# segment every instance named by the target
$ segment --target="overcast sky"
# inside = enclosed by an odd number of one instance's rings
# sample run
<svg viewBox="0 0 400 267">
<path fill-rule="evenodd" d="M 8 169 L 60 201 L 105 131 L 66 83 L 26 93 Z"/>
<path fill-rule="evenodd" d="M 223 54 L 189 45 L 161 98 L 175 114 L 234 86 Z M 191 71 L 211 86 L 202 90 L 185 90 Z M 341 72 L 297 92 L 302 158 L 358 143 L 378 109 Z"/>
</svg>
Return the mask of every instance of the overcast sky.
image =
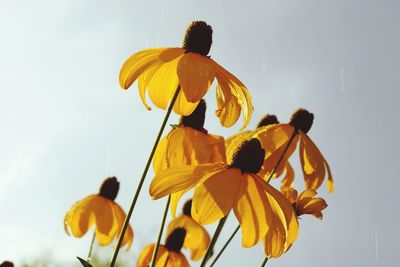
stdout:
<svg viewBox="0 0 400 267">
<path fill-rule="evenodd" d="M 399 212 L 399 136 L 400 32 L 399 1 L 380 0 L 292 1 L 170 1 L 102 1 L 98 0 L 42 1 L 14 1 L 0 0 L 0 261 L 9 259 L 19 263 L 48 254 L 56 261 L 70 267 L 76 255 L 86 257 L 90 240 L 90 234 L 81 239 L 69 237 L 63 232 L 63 216 L 73 203 L 87 195 L 96 192 L 105 176 L 116 175 L 122 184 L 116 201 L 127 209 L 164 113 L 160 110 L 147 111 L 141 104 L 136 85 L 126 92 L 119 88 L 118 75 L 121 65 L 129 55 L 143 48 L 165 46 L 180 46 L 185 29 L 191 20 L 204 20 L 213 26 L 215 36 L 210 55 L 243 81 L 253 96 L 255 111 L 249 128 L 253 128 L 264 113 L 275 113 L 282 122 L 286 122 L 297 107 L 307 108 L 315 114 L 314 124 L 309 135 L 319 147 L 331 166 L 336 184 L 336 192 L 328 196 L 325 184 L 319 192 L 329 202 L 322 222 L 304 215 L 300 223 L 300 237 L 289 252 L 280 258 L 269 261 L 268 266 L 305 266 L 309 267 L 332 266 L 399 266 Z M 131 252 L 121 254 L 132 266 L 139 252 L 147 243 L 154 242 L 165 200 L 151 201 L 147 190 L 152 173 L 148 177 L 131 222 L 136 234 Z M 220 260 L 220 266 L 259 266 L 263 260 L 263 248 L 241 249 L 239 234 Z M 240 130 L 241 122 L 229 129 L 222 128 L 215 116 L 215 90 L 214 85 L 206 98 L 208 102 L 206 127 L 210 132 L 228 136 Z M 238 224 L 232 215 L 225 228 L 218 247 Z M 99 248 L 94 249 L 105 256 L 111 253 L 111 247 Z M 296 186 L 303 187 L 301 174 L 297 168 Z M 298 168 L 297 152 L 290 161 Z M 177 123 L 177 116 L 172 116 L 169 123 Z"/>
</svg>

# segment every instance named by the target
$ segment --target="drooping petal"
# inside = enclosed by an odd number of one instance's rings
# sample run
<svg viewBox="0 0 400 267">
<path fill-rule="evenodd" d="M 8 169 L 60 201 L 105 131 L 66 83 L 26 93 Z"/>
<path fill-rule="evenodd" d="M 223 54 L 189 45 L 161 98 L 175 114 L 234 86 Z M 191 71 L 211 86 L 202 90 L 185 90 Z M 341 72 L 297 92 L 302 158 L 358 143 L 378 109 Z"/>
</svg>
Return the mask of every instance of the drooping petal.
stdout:
<svg viewBox="0 0 400 267">
<path fill-rule="evenodd" d="M 218 220 L 227 215 L 238 197 L 238 192 L 242 182 L 242 176 L 239 169 L 230 168 L 218 172 L 214 172 L 212 176 L 210 175 L 208 179 L 198 185 L 195 190 L 192 205 L 192 216 L 194 220 L 201 224 L 209 224 Z"/>
<path fill-rule="evenodd" d="M 157 107 L 162 109 L 166 109 L 174 94 L 177 89 L 179 82 L 176 72 L 177 65 L 180 57 L 163 64 L 155 71 L 148 85 L 149 95 L 151 100 Z"/>
<path fill-rule="evenodd" d="M 139 94 L 142 102 L 146 108 L 146 109 L 151 110 L 151 107 L 147 104 L 146 97 L 146 92 L 148 88 L 149 83 L 155 72 L 163 63 L 161 62 L 156 62 L 150 66 L 139 76 L 138 80 L 138 84 Z"/>
<path fill-rule="evenodd" d="M 215 75 L 214 65 L 209 58 L 198 54 L 189 52 L 182 56 L 178 64 L 177 68 L 177 72 L 179 79 L 180 84 L 184 94 L 189 102 L 194 103 L 198 103 L 203 97 L 206 93 L 210 87 L 214 79 Z"/>
<path fill-rule="evenodd" d="M 126 216 L 125 212 L 123 210 L 118 204 L 114 202 L 113 204 L 114 206 L 114 214 L 116 221 L 116 227 L 117 225 L 115 232 L 115 238 L 118 238 L 120 232 L 121 232 Z M 127 245 L 126 251 L 127 249 L 128 251 L 133 241 L 133 231 L 130 225 L 128 225 L 128 227 L 125 233 L 121 246 L 123 246 Z"/>
<path fill-rule="evenodd" d="M 159 172 L 168 168 L 167 155 L 167 146 L 168 142 L 167 140 L 167 136 L 164 136 L 159 142 L 156 149 L 153 159 L 153 170 L 155 174 L 159 173 Z"/>
<path fill-rule="evenodd" d="M 270 258 L 277 258 L 281 256 L 285 252 L 286 248 L 286 231 L 284 223 L 279 217 L 276 213 L 272 213 L 272 217 L 270 218 L 271 224 L 263 241 L 264 250 L 267 257 Z"/>
<path fill-rule="evenodd" d="M 212 163 L 208 164 L 204 164 L 197 166 L 191 166 L 173 167 L 165 170 L 157 174 L 153 179 L 151 183 L 149 191 L 154 200 L 170 194 L 178 192 L 184 190 L 188 190 L 195 186 L 198 183 L 200 183 L 212 175 L 218 172 L 226 167 L 226 165 L 221 163 Z"/>
<path fill-rule="evenodd" d="M 112 226 L 115 226 L 113 207 L 113 202 L 103 197 L 100 196 L 96 199 L 96 203 L 93 203 L 92 213 L 89 220 L 92 221 L 93 219 L 93 224 L 96 224 L 96 238 L 100 246 L 105 246 L 111 243 L 115 236 L 115 228 Z"/>
<path fill-rule="evenodd" d="M 221 136 L 211 134 L 207 134 L 209 144 L 208 146 L 208 150 L 210 154 L 209 162 L 220 162 L 227 163 L 226 159 L 225 144 L 224 138 Z"/>
<path fill-rule="evenodd" d="M 189 264 L 185 257 L 182 253 L 178 252 L 171 251 L 170 250 L 167 264 L 162 266 L 160 264 L 160 267 L 189 267 Z M 159 265 L 155 266 L 158 267 L 158 266 Z"/>
<path fill-rule="evenodd" d="M 321 185 L 325 177 L 325 166 L 324 159 L 318 148 L 316 146 L 307 135 L 299 131 L 301 136 L 300 147 L 300 158 L 302 169 L 304 176 L 306 188 L 311 189 L 318 189 Z"/>
<path fill-rule="evenodd" d="M 206 230 L 199 224 L 190 217 L 185 215 L 181 215 L 170 222 L 168 226 L 167 234 L 169 235 L 174 229 L 179 228 L 184 228 L 186 231 L 185 241 L 184 242 L 183 247 L 190 249 L 191 254 L 191 258 L 194 262 L 200 259 L 206 254 L 207 249 L 210 242 L 210 237 Z"/>
<path fill-rule="evenodd" d="M 96 195 L 90 195 L 80 201 L 79 206 L 78 206 L 73 214 L 70 219 L 71 220 L 69 226 L 71 230 L 72 235 L 76 237 L 81 237 L 86 234 L 86 233 L 95 222 L 94 220 L 90 220 L 90 217 L 92 213 L 93 206 L 97 197 Z"/>
<path fill-rule="evenodd" d="M 285 153 L 285 150 L 295 129 L 289 125 L 277 125 L 279 126 L 271 125 L 271 131 L 264 132 L 260 132 L 256 135 L 266 152 L 264 163 L 259 173 L 260 176 L 264 176 L 266 179 L 270 177 L 271 173 L 275 170 L 276 176 L 280 175 L 283 171 L 289 158 L 293 153 L 297 145 L 299 137 L 298 135 L 295 135 Z M 266 137 L 270 134 L 269 133 L 273 136 L 270 137 Z M 279 166 L 277 166 L 279 161 Z"/>
<path fill-rule="evenodd" d="M 128 89 L 135 81 L 146 69 L 154 64 L 160 63 L 165 63 L 175 59 L 179 56 L 183 54 L 184 50 L 180 48 L 153 48 L 140 51 L 134 54 L 127 59 L 121 68 L 119 78 L 121 88 Z"/>
<path fill-rule="evenodd" d="M 136 265 L 138 267 L 147 267 L 150 265 L 155 245 L 156 244 L 148 244 L 143 250 L 140 254 Z M 166 262 L 169 257 L 170 254 L 166 248 L 162 245 L 160 245 L 157 253 L 157 257 L 155 266 L 158 267 L 164 267 Z"/>
<path fill-rule="evenodd" d="M 177 98 L 175 103 L 173 107 L 173 111 L 177 114 L 187 116 L 191 114 L 196 108 L 199 102 L 192 103 L 187 100 L 185 94 L 181 91 L 180 91 Z"/>
<path fill-rule="evenodd" d="M 286 239 L 285 250 L 287 251 L 297 238 L 299 231 L 299 226 L 296 213 L 291 204 L 285 197 L 283 194 L 270 185 L 262 181 L 258 180 L 259 183 L 263 185 L 264 188 L 267 192 L 268 198 L 274 211 L 277 213 L 281 220 L 286 222 Z"/>
<path fill-rule="evenodd" d="M 237 120 L 241 112 L 243 116 L 244 122 L 241 130 L 246 128 L 251 119 L 252 114 L 254 109 L 252 103 L 252 98 L 244 84 L 232 74 L 226 70 L 216 62 L 210 59 L 213 63 L 215 68 L 216 74 L 215 74 L 218 82 L 217 91 L 217 100 L 218 108 L 216 112 L 218 117 L 220 118 L 220 121 L 223 126 L 228 127 L 232 126 Z"/>
<path fill-rule="evenodd" d="M 237 200 L 234 209 L 235 214 L 240 224 L 242 231 L 242 247 L 251 247 L 258 243 L 265 235 L 268 229 L 271 225 L 268 223 L 268 219 L 271 218 L 272 214 L 270 205 L 263 187 L 256 182 L 253 176 L 245 174 L 242 177 L 241 189 L 243 193 Z"/>
<path fill-rule="evenodd" d="M 334 183 L 332 175 L 331 170 L 326 160 L 324 159 L 325 166 L 327 170 L 328 174 L 328 178 L 327 183 L 328 191 L 329 193 L 333 193 L 334 189 Z"/>
<path fill-rule="evenodd" d="M 281 186 L 286 186 L 291 187 L 293 186 L 294 178 L 295 173 L 293 168 L 289 162 L 290 161 L 287 161 L 285 167 L 285 177 L 282 179 Z"/>
<path fill-rule="evenodd" d="M 174 219 L 176 215 L 176 210 L 180 199 L 183 194 L 187 192 L 188 191 L 184 190 L 182 191 L 178 191 L 180 192 L 173 193 L 169 196 L 171 196 L 170 202 L 171 210 L 171 214 Z"/>
<path fill-rule="evenodd" d="M 65 230 L 67 234 L 69 234 L 68 227 L 74 237 L 81 237 L 86 234 L 88 230 L 93 224 L 95 222 L 89 222 L 89 218 L 91 211 L 88 207 L 89 207 L 92 200 L 98 196 L 95 195 L 90 195 L 75 203 L 68 212 L 65 217 L 64 224 Z"/>
</svg>

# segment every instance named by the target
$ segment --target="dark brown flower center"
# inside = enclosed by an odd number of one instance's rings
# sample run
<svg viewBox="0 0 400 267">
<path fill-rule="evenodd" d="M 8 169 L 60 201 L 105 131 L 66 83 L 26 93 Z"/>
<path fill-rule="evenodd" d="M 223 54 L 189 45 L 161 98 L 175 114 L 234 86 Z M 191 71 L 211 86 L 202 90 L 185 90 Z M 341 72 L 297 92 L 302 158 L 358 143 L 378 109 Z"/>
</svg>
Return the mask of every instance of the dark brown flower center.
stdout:
<svg viewBox="0 0 400 267">
<path fill-rule="evenodd" d="M 249 173 L 258 173 L 264 161 L 265 152 L 261 145 L 260 141 L 256 138 L 252 138 L 252 139 L 244 141 L 238 148 L 234 153 L 232 162 L 230 166 L 234 168 L 239 168 L 242 173 L 248 172 Z"/>
<path fill-rule="evenodd" d="M 190 127 L 197 130 L 202 131 L 204 131 L 204 127 L 206 108 L 206 103 L 204 99 L 202 99 L 199 103 L 194 111 L 190 115 L 186 116 L 181 116 L 180 119 L 179 125 L 182 126 Z"/>
<path fill-rule="evenodd" d="M 266 114 L 259 122 L 257 125 L 257 129 L 258 128 L 265 126 L 274 124 L 278 124 L 279 122 L 276 116 L 271 114 Z"/>
<path fill-rule="evenodd" d="M 299 129 L 303 132 L 306 133 L 310 130 L 313 123 L 314 117 L 313 113 L 311 113 L 305 109 L 297 109 L 292 115 L 289 124 L 293 126 L 297 129 Z"/>
<path fill-rule="evenodd" d="M 188 52 L 192 52 L 200 54 L 204 56 L 207 56 L 210 50 L 212 42 L 212 31 L 213 33 L 212 27 L 203 21 L 192 21 L 188 28 L 187 28 L 183 42 L 183 48 Z"/>
<path fill-rule="evenodd" d="M 183 245 L 186 234 L 186 230 L 183 228 L 177 228 L 173 230 L 173 232 L 169 235 L 168 236 L 165 245 L 165 246 L 169 251 L 180 252 L 181 249 Z"/>
<path fill-rule="evenodd" d="M 183 210 L 183 214 L 187 216 L 191 217 L 192 200 L 192 199 L 191 199 L 187 201 L 186 202 L 184 205 Z"/>
<path fill-rule="evenodd" d="M 119 182 L 118 182 L 116 177 L 108 177 L 102 184 L 99 193 L 99 195 L 114 201 L 118 193 L 119 189 Z"/>
<path fill-rule="evenodd" d="M 12 262 L 8 261 L 4 261 L 4 262 L 0 264 L 0 267 L 14 267 L 14 264 Z"/>
</svg>

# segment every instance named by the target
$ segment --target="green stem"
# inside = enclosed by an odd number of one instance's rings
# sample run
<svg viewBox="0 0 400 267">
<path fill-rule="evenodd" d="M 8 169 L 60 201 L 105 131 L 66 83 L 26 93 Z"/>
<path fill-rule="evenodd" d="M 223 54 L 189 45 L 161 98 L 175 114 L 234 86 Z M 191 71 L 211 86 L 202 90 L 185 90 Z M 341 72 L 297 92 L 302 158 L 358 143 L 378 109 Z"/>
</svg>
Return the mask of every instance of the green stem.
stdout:
<svg viewBox="0 0 400 267">
<path fill-rule="evenodd" d="M 269 183 L 279 166 L 283 158 L 292 142 L 298 131 L 299 130 L 295 129 L 287 144 L 282 153 L 277 163 L 266 182 Z M 221 250 L 216 257 L 212 263 L 210 267 L 212 267 L 216 262 L 230 243 L 238 231 L 240 227 L 240 225 L 237 226 L 237 227 L 230 237 L 226 242 Z M 268 260 L 268 258 L 267 257 L 263 264 L 265 265 Z"/>
<path fill-rule="evenodd" d="M 232 240 L 233 238 L 236 234 L 240 228 L 240 225 L 237 226 L 237 227 L 231 235 L 218 254 L 211 264 L 210 267 L 214 266 L 214 265 L 219 258 L 222 254 L 226 248 Z"/>
<path fill-rule="evenodd" d="M 125 220 L 114 251 L 110 265 L 110 267 L 114 267 L 116 262 L 117 257 L 126 231 L 129 224 L 130 219 L 138 198 L 149 168 L 153 157 L 162 134 L 170 115 L 177 98 L 180 91 L 180 86 L 179 84 L 170 103 L 164 119 L 161 126 L 150 154 L 144 169 L 142 176 L 140 180 L 128 212 Z"/>
<path fill-rule="evenodd" d="M 91 257 L 92 252 L 95 238 L 95 233 L 96 233 L 94 230 L 93 235 L 91 241 L 91 242 L 87 258 L 87 262 L 90 263 Z"/>
<path fill-rule="evenodd" d="M 151 267 L 153 267 L 156 265 L 157 257 L 158 252 L 165 224 L 168 213 L 169 208 L 170 204 L 171 197 L 169 194 L 168 199 L 165 208 L 161 224 L 157 240 L 153 253 L 151 261 Z"/>
<path fill-rule="evenodd" d="M 261 266 L 262 267 L 266 266 L 267 263 L 269 259 L 270 258 L 266 257 L 265 258 Z"/>
<path fill-rule="evenodd" d="M 211 254 L 213 251 L 213 249 L 218 238 L 227 219 L 228 215 L 224 216 L 219 222 L 214 234 L 208 248 L 206 253 L 204 257 L 200 266 L 200 267 L 204 267 L 211 256 Z"/>
</svg>

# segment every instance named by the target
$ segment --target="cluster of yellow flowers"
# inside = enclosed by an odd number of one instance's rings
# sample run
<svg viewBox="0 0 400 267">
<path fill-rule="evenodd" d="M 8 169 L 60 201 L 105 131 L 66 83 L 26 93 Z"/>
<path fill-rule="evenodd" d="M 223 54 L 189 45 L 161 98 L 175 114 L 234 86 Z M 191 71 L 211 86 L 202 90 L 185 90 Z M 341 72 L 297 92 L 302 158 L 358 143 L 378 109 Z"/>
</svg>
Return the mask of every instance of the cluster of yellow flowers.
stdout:
<svg viewBox="0 0 400 267">
<path fill-rule="evenodd" d="M 203 226 L 220 220 L 220 228 L 232 209 L 240 225 L 243 247 L 252 247 L 261 242 L 264 247 L 266 259 L 279 257 L 291 247 L 297 238 L 299 231 L 298 217 L 308 213 L 322 220 L 322 210 L 328 207 L 324 199 L 315 196 L 326 177 L 328 192 L 333 192 L 334 184 L 329 165 L 317 147 L 307 134 L 313 123 L 314 115 L 303 108 L 295 111 L 288 123 L 280 123 L 275 115 L 266 115 L 253 131 L 244 131 L 225 139 L 221 136 L 211 134 L 204 128 L 206 104 L 203 98 L 216 77 L 217 115 L 223 127 L 233 126 L 242 113 L 244 121 L 243 128 L 247 127 L 253 112 L 251 96 L 242 82 L 208 56 L 212 41 L 212 28 L 203 21 L 194 21 L 189 26 L 185 36 L 182 48 L 160 48 L 143 50 L 131 56 L 123 65 L 120 74 L 120 87 L 127 89 L 137 80 L 141 99 L 146 108 L 151 109 L 146 100 L 146 91 L 155 106 L 168 110 L 166 120 L 172 110 L 181 116 L 179 123 L 158 143 L 158 138 L 154 148 L 153 168 L 155 175 L 148 191 L 154 200 L 168 195 L 173 219 L 169 224 L 164 245 L 159 242 L 146 246 L 137 260 L 137 267 L 156 266 L 189 266 L 188 260 L 181 251 L 182 247 L 190 249 L 192 261 L 203 259 L 202 266 L 206 266 L 218 234 L 212 240 Z M 127 225 L 136 200 L 136 195 L 127 218 L 119 205 L 114 202 L 120 185 L 114 176 L 104 182 L 98 195 L 91 195 L 73 205 L 64 218 L 67 234 L 69 229 L 75 237 L 82 237 L 92 225 L 96 225 L 95 235 L 100 245 L 107 245 L 119 236 L 111 267 L 114 263 L 120 246 L 132 244 L 133 230 Z M 294 187 L 295 172 L 288 160 L 299 145 L 300 163 L 305 183 L 305 190 L 299 194 Z M 183 214 L 176 218 L 176 209 L 183 194 L 192 194 L 192 199 L 184 205 Z M 274 188 L 269 181 L 283 176 L 280 190 Z M 141 190 L 141 182 L 136 194 Z M 146 165 L 144 176 L 148 173 Z"/>
</svg>

